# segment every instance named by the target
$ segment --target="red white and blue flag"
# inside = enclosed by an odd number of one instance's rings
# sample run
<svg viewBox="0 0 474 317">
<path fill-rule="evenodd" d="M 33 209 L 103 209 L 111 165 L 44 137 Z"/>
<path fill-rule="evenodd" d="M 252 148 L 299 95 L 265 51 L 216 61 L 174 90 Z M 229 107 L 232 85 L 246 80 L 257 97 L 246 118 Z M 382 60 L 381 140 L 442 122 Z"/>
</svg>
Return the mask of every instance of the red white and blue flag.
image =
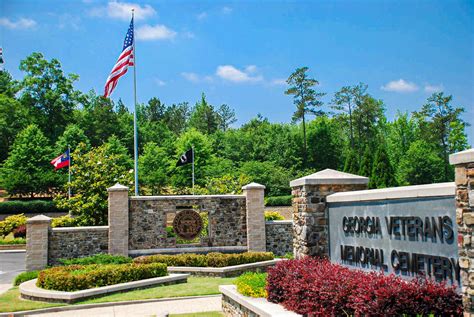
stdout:
<svg viewBox="0 0 474 317">
<path fill-rule="evenodd" d="M 50 162 L 55 168 L 55 170 L 68 166 L 69 166 L 70 162 L 70 153 L 68 149 L 65 153 L 57 157 Z"/>
<path fill-rule="evenodd" d="M 116 86 L 120 77 L 126 74 L 129 66 L 134 66 L 134 45 L 133 16 L 130 25 L 124 41 L 123 49 L 118 59 L 106 81 L 104 92 L 104 97 L 109 97 L 112 93 Z"/>
</svg>

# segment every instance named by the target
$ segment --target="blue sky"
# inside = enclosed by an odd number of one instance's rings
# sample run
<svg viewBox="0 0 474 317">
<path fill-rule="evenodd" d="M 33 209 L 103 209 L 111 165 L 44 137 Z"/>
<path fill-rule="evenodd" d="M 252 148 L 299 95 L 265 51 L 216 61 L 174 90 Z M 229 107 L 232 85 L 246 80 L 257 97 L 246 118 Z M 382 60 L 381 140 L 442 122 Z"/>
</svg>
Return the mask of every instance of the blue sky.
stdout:
<svg viewBox="0 0 474 317">
<path fill-rule="evenodd" d="M 310 75 L 320 81 L 320 90 L 329 94 L 324 100 L 329 103 L 333 93 L 343 86 L 363 82 L 369 85 L 369 92 L 386 103 L 389 120 L 398 110 L 409 111 L 418 110 L 431 93 L 440 89 L 454 96 L 453 105 L 466 107 L 464 120 L 474 125 L 474 1 L 234 1 L 142 1 L 130 2 L 85 0 L 81 1 L 24 1 L 2 0 L 0 4 L 0 43 L 4 51 L 5 67 L 16 79 L 23 76 L 18 69 L 19 61 L 34 51 L 42 52 L 48 59 L 55 57 L 60 60 L 65 71 L 81 75 L 76 87 L 83 91 L 94 89 L 101 94 L 106 79 L 120 52 L 129 23 L 131 6 L 136 8 L 138 102 L 145 102 L 155 95 L 168 104 L 187 101 L 194 105 L 203 91 L 213 105 L 228 104 L 236 110 L 239 125 L 260 113 L 275 122 L 288 122 L 294 109 L 291 98 L 284 95 L 284 81 L 295 68 L 305 66 L 310 67 Z M 120 97 L 128 106 L 133 103 L 132 72 L 129 72 L 119 83 L 112 96 L 116 101 Z M 471 145 L 474 139 L 474 127 L 470 126 L 468 132 Z"/>
</svg>

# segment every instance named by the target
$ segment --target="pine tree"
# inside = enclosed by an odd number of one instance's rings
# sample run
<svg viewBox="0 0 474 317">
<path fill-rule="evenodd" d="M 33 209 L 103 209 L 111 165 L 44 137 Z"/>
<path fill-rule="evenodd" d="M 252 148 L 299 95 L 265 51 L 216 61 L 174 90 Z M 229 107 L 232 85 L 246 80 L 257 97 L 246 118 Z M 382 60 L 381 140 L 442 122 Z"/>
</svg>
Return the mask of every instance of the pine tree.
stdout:
<svg viewBox="0 0 474 317">
<path fill-rule="evenodd" d="M 395 175 L 394 170 L 389 160 L 387 152 L 384 144 L 380 144 L 378 148 L 375 157 L 372 169 L 369 185 L 370 188 L 381 188 L 392 187 L 396 185 Z"/>
<path fill-rule="evenodd" d="M 371 177 L 372 170 L 373 164 L 373 160 L 372 149 L 367 145 L 364 152 L 360 166 L 359 170 L 358 175 L 369 177 Z"/>
<path fill-rule="evenodd" d="M 355 151 L 354 150 L 350 150 L 347 155 L 344 167 L 344 172 L 353 174 L 357 174 L 359 170 L 359 166 L 358 157 Z"/>
</svg>

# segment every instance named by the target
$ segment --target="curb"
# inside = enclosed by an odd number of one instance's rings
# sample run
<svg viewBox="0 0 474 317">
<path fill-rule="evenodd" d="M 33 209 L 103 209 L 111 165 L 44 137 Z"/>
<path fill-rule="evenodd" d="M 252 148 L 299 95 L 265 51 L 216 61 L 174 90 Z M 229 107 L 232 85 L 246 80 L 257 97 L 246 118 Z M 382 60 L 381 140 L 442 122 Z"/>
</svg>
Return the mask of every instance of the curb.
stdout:
<svg viewBox="0 0 474 317">
<path fill-rule="evenodd" d="M 5 250 L 0 250 L 0 253 L 26 253 L 26 250 L 24 249 L 9 249 Z"/>
<path fill-rule="evenodd" d="M 77 310 L 97 308 L 115 306 L 121 306 L 137 304 L 149 303 L 156 302 L 173 301 L 186 299 L 193 300 L 191 299 L 210 298 L 221 297 L 221 294 L 216 294 L 214 295 L 191 296 L 185 297 L 161 298 L 157 299 L 135 300 L 115 302 L 100 303 L 94 304 L 72 305 L 60 307 L 45 308 L 41 309 L 24 311 L 10 312 L 0 313 L 0 317 L 12 317 L 37 314 L 50 313 L 65 311 Z"/>
</svg>

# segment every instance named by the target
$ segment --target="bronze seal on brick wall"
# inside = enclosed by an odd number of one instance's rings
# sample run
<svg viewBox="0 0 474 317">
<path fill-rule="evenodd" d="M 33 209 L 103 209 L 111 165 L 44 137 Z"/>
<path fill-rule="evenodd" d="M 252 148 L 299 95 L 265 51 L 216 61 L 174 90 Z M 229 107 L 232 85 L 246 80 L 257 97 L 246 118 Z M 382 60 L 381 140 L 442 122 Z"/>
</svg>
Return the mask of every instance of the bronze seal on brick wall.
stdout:
<svg viewBox="0 0 474 317">
<path fill-rule="evenodd" d="M 173 228 L 175 233 L 181 238 L 187 240 L 191 240 L 197 237 L 200 233 L 203 227 L 203 223 L 200 214 L 193 210 L 183 210 L 177 213 L 173 221 Z"/>
</svg>

